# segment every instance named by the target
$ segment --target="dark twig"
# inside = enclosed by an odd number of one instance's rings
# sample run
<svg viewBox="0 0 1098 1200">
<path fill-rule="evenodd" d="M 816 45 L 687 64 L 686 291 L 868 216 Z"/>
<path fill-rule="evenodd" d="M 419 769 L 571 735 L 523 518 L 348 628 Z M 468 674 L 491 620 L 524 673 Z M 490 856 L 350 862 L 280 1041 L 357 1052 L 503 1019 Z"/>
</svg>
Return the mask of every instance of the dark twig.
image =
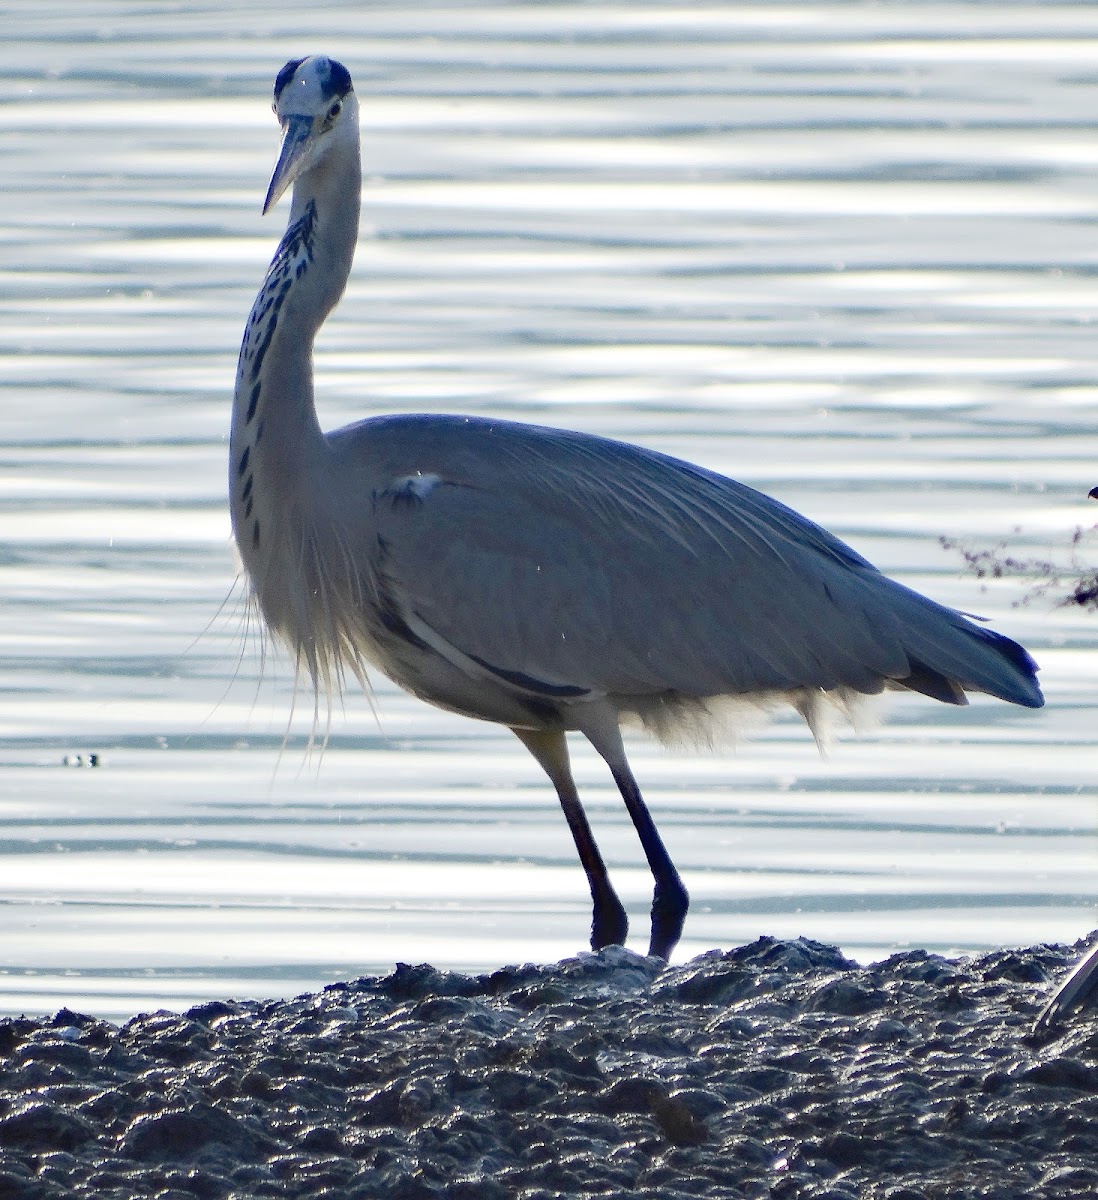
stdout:
<svg viewBox="0 0 1098 1200">
<path fill-rule="evenodd" d="M 1064 564 L 1046 558 L 1021 558 L 1007 552 L 1008 543 L 1003 541 L 988 549 L 976 549 L 958 539 L 942 536 L 937 540 L 944 549 L 960 553 L 969 571 L 979 579 L 1017 578 L 1030 580 L 1030 586 L 1015 606 L 1025 606 L 1038 599 L 1054 598 L 1056 607 L 1078 607 L 1098 610 L 1098 569 L 1082 559 L 1082 548 L 1098 531 L 1098 525 L 1085 528 L 1080 525 L 1073 530 L 1068 558 Z"/>
</svg>

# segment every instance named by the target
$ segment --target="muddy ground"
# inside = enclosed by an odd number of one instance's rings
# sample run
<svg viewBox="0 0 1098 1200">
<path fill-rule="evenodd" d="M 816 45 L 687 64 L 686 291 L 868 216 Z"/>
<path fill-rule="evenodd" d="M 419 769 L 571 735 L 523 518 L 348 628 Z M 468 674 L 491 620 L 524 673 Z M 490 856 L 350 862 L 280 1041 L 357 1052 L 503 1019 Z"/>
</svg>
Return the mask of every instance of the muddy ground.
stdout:
<svg viewBox="0 0 1098 1200">
<path fill-rule="evenodd" d="M 1056 1036 L 1035 1042 L 1028 1034 L 1046 993 L 1078 953 L 1064 946 L 1002 951 L 956 962 L 917 950 L 862 968 L 817 942 L 763 940 L 672 968 L 618 948 L 548 966 L 521 966 L 473 977 L 410 965 L 287 1001 L 208 1002 L 185 1012 L 142 1015 L 120 1027 L 64 1009 L 52 1018 L 0 1021 L 0 1200 L 95 1196 L 98 1200 L 291 1197 L 493 1200 L 602 1197 L 811 1198 L 815 1200 L 954 1200 L 1098 1196 L 1098 1014 L 1077 1016 Z"/>
</svg>

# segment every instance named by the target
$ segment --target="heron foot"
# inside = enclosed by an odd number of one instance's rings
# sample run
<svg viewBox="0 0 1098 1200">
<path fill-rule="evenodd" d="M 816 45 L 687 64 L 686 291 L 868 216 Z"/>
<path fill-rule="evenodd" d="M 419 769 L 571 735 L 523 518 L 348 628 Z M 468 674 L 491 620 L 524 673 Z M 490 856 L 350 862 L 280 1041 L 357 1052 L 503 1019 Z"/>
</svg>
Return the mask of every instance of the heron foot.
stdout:
<svg viewBox="0 0 1098 1200">
<path fill-rule="evenodd" d="M 609 945 L 624 945 L 628 932 L 628 919 L 625 909 L 616 895 L 612 893 L 610 895 L 595 899 L 590 942 L 593 951 L 597 951 Z"/>
<path fill-rule="evenodd" d="M 688 892 L 676 872 L 668 879 L 657 882 L 651 913 L 651 935 L 648 955 L 668 959 L 680 938 L 689 906 Z"/>
</svg>

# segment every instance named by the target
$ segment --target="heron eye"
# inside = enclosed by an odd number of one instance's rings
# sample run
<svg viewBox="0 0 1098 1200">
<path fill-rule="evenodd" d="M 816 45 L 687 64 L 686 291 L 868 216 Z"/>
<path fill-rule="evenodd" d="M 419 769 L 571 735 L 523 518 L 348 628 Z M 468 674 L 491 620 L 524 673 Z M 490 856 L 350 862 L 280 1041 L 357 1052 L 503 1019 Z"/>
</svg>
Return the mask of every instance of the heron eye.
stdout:
<svg viewBox="0 0 1098 1200">
<path fill-rule="evenodd" d="M 329 119 L 335 119 L 340 113 L 342 109 L 342 101 L 338 100 L 333 103 L 328 111 L 328 115 Z"/>
</svg>

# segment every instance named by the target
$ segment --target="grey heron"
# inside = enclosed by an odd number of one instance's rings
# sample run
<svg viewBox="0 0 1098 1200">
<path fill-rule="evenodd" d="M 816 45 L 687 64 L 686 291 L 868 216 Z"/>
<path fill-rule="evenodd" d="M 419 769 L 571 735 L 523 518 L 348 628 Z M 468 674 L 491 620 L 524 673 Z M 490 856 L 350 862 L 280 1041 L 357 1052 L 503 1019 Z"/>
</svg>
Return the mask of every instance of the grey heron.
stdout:
<svg viewBox="0 0 1098 1200">
<path fill-rule="evenodd" d="M 509 727 L 549 775 L 588 879 L 593 905 L 591 947 L 623 943 L 628 922 L 588 823 L 570 770 L 566 733 L 581 732 L 606 762 L 636 830 L 654 880 L 649 953 L 668 958 L 681 935 L 689 898 L 626 761 L 621 722 L 635 720 L 659 737 L 707 729 L 725 697 L 788 701 L 815 727 L 822 700 L 903 687 L 956 706 L 974 689 L 1029 708 L 1043 704 L 1032 658 L 1014 642 L 891 580 L 832 534 L 751 487 L 652 450 L 577 432 L 467 416 L 390 414 L 324 433 L 314 406 L 312 348 L 316 333 L 345 290 L 357 239 L 361 186 L 358 105 L 348 71 L 328 57 L 289 61 L 276 76 L 273 105 L 283 136 L 263 212 L 293 186 L 289 222 L 247 321 L 236 379 L 231 438 L 230 489 L 234 533 L 255 601 L 269 627 L 318 689 L 334 690 L 373 666 L 408 691 L 444 709 Z"/>
</svg>

